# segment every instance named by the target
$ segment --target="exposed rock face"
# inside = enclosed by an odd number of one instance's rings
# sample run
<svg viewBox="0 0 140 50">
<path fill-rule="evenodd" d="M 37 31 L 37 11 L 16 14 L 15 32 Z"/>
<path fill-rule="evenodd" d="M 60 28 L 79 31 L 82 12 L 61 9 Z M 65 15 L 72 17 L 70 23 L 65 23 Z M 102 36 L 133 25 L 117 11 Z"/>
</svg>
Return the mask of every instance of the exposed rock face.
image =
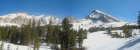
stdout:
<svg viewBox="0 0 140 50">
<path fill-rule="evenodd" d="M 94 22 L 100 21 L 101 22 L 107 23 L 112 22 L 122 22 L 122 21 L 117 19 L 110 15 L 104 13 L 98 10 L 94 10 L 91 14 L 85 17 L 85 19 L 90 19 Z"/>
<path fill-rule="evenodd" d="M 23 24 L 27 24 L 30 20 L 31 19 L 23 18 L 21 17 L 23 16 L 17 16 L 19 17 L 15 17 L 15 18 L 10 20 L 9 22 L 11 23 L 20 24 L 20 25 Z"/>
</svg>

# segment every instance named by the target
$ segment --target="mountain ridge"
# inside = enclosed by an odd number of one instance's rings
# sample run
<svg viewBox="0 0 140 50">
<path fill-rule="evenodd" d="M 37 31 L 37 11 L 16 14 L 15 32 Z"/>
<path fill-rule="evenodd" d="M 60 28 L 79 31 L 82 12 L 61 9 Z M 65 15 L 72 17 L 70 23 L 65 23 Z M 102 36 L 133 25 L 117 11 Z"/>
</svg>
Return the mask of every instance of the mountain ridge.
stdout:
<svg viewBox="0 0 140 50">
<path fill-rule="evenodd" d="M 31 21 L 31 23 L 34 19 L 36 23 L 40 20 L 42 25 L 44 25 L 48 24 L 48 23 L 50 20 L 51 17 L 53 20 L 57 20 L 57 22 L 58 23 L 53 23 L 54 25 L 59 24 L 61 20 L 58 20 L 59 19 L 53 16 L 47 16 L 47 17 L 44 15 L 34 16 L 36 15 L 29 15 L 26 13 L 21 13 L 17 12 L 19 13 L 13 13 L 1 16 L 0 17 L 0 23 L 13 23 L 21 25 L 22 24 L 29 24 L 27 23 Z"/>
<path fill-rule="evenodd" d="M 89 19 L 93 20 L 93 22 L 99 21 L 99 20 L 103 22 L 109 23 L 110 22 L 125 22 L 123 21 L 118 19 L 113 16 L 110 15 L 105 13 L 98 10 L 94 10 L 93 12 L 92 10 L 92 13 L 86 16 L 85 19 Z"/>
<path fill-rule="evenodd" d="M 113 16 L 107 14 L 103 12 L 98 10 L 95 10 L 83 19 L 77 19 L 73 17 L 69 16 L 65 18 L 69 18 L 68 19 L 71 23 L 72 25 L 73 23 L 73 28 L 78 28 L 80 26 L 82 28 L 89 29 L 87 28 L 94 27 L 110 27 L 111 26 L 116 27 L 120 27 L 127 23 L 129 23 L 118 19 Z M 0 23 L 11 23 L 20 25 L 23 24 L 27 24 L 31 19 L 31 23 L 34 19 L 36 22 L 36 23 L 40 20 L 41 21 L 41 25 L 44 25 L 49 24 L 50 19 L 51 17 L 53 21 L 52 22 L 53 25 L 61 25 L 62 23 L 62 19 L 57 18 L 57 17 L 52 16 L 38 15 L 40 16 L 30 15 L 26 13 L 21 13 L 17 12 L 19 13 L 14 13 L 1 16 L 0 17 Z"/>
</svg>

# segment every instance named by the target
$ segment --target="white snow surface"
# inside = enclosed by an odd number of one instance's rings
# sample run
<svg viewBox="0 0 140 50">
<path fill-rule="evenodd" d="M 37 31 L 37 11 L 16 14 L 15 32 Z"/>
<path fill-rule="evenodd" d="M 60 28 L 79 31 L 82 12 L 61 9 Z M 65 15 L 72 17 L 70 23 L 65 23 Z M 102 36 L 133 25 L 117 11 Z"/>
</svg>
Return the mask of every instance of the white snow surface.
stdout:
<svg viewBox="0 0 140 50">
<path fill-rule="evenodd" d="M 139 30 L 134 30 L 133 32 L 137 33 L 138 35 L 128 38 L 110 38 L 112 37 L 106 34 L 103 34 L 107 31 L 100 31 L 88 34 L 88 38 L 83 41 L 83 46 L 87 47 L 87 50 L 139 50 L 140 48 L 140 42 L 139 44 L 140 40 Z M 123 32 L 120 30 L 115 30 L 118 32 Z M 114 30 L 113 32 L 115 32 Z"/>
<path fill-rule="evenodd" d="M 109 27 L 121 27 L 126 24 L 129 25 L 137 25 L 137 23 L 133 23 L 125 22 L 114 22 L 106 23 L 99 21 L 95 22 L 91 22 L 93 21 L 89 19 L 81 19 L 83 20 L 79 20 L 81 21 L 77 23 L 72 23 L 73 25 L 74 30 L 75 29 L 79 29 L 79 27 L 87 30 L 91 27 L 106 27 L 104 28 Z"/>
<path fill-rule="evenodd" d="M 0 26 L 16 26 L 20 27 L 21 25 L 16 24 L 12 23 L 0 23 Z"/>
<path fill-rule="evenodd" d="M 8 48 L 9 43 L 10 45 L 10 50 L 16 50 L 18 47 L 18 50 L 33 50 L 33 45 L 27 46 L 22 45 L 18 45 L 10 43 L 4 42 L 4 48 L 2 49 L 7 50 Z M 49 46 L 40 46 L 39 50 L 51 50 Z M 3 41 L 0 41 L 0 45 L 2 42 Z"/>
</svg>

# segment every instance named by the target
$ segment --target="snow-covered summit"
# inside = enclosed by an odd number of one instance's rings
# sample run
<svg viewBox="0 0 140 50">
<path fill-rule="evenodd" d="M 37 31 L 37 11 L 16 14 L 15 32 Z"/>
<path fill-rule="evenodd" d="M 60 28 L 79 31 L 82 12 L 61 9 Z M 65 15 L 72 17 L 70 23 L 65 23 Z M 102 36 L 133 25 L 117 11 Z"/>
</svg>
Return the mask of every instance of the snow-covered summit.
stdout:
<svg viewBox="0 0 140 50">
<path fill-rule="evenodd" d="M 95 22 L 99 21 L 108 23 L 111 22 L 125 22 L 123 21 L 118 19 L 112 16 L 98 10 L 94 10 L 91 14 L 85 17 L 85 19 L 90 19 L 94 22 Z"/>
<path fill-rule="evenodd" d="M 103 12 L 98 10 L 94 10 L 92 13 L 85 17 L 85 19 L 78 20 L 80 21 L 77 23 L 73 23 L 73 28 L 77 28 L 77 30 L 79 26 L 82 28 L 87 29 L 87 30 L 92 27 L 102 27 L 100 28 L 105 27 L 105 28 L 108 27 L 121 27 L 126 24 L 131 25 L 137 25 L 135 23 L 131 24 L 128 22 L 123 21 L 116 18 Z"/>
</svg>

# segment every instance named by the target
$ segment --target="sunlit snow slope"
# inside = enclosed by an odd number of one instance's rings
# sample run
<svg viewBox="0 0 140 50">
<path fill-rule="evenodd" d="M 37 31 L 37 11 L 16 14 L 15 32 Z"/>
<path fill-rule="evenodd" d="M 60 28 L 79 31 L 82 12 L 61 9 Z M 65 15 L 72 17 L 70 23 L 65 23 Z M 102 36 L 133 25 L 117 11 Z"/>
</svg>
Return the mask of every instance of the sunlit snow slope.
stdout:
<svg viewBox="0 0 140 50">
<path fill-rule="evenodd" d="M 140 45 L 140 39 L 139 30 L 135 30 L 134 32 L 133 30 L 133 33 L 137 33 L 138 35 L 133 37 L 127 38 L 120 38 L 122 39 L 118 38 L 112 38 L 108 35 L 103 33 L 107 32 L 105 31 L 100 31 L 88 34 L 88 38 L 84 40 L 83 45 L 83 46 L 87 47 L 87 50 L 139 50 L 140 48 L 139 49 Z M 118 30 L 117 32 L 119 32 Z"/>
</svg>

